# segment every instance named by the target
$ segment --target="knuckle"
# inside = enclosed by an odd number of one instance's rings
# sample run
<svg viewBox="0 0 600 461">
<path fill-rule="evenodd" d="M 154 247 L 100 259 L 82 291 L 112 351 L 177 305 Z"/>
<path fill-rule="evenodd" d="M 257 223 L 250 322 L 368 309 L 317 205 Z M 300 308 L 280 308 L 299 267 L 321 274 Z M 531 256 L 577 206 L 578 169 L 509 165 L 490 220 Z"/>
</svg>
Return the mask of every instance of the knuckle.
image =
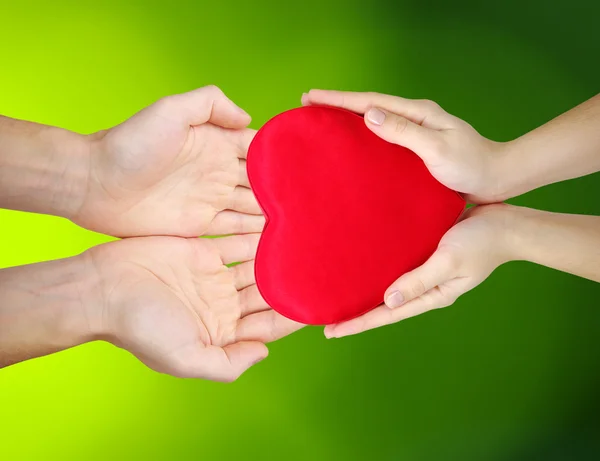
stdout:
<svg viewBox="0 0 600 461">
<path fill-rule="evenodd" d="M 441 107 L 438 103 L 432 100 L 426 99 L 421 99 L 423 100 L 419 100 L 420 104 L 426 108 L 431 111 L 438 111 L 442 108 Z"/>
<path fill-rule="evenodd" d="M 401 134 L 405 132 L 407 128 L 408 124 L 408 120 L 402 117 L 395 117 L 394 124 L 394 130 L 397 134 Z"/>
<path fill-rule="evenodd" d="M 448 295 L 444 297 L 443 301 L 438 308 L 443 308 L 453 305 L 457 298 L 453 295 Z"/>
<path fill-rule="evenodd" d="M 223 93 L 221 89 L 217 86 L 213 84 L 203 87 L 203 89 L 206 93 L 215 95 L 219 95 Z"/>
<path fill-rule="evenodd" d="M 459 257 L 453 252 L 446 249 L 441 249 L 438 256 L 439 260 L 440 269 L 446 273 L 452 273 L 456 271 L 459 267 L 460 263 Z"/>
<path fill-rule="evenodd" d="M 415 279 L 417 280 L 413 281 L 408 293 L 410 298 L 411 299 L 416 298 L 422 295 L 426 292 L 426 287 L 425 285 L 421 279 Z"/>
</svg>

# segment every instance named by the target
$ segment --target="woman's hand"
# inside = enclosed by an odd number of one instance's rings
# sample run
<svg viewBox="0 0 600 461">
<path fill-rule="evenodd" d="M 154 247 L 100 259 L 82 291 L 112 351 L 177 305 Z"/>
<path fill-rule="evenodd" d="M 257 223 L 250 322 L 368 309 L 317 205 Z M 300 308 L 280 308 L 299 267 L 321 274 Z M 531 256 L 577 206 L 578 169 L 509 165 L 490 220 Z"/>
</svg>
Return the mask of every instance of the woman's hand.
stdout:
<svg viewBox="0 0 600 461">
<path fill-rule="evenodd" d="M 249 187 L 245 163 L 247 150 L 255 132 L 245 128 L 250 122 L 250 117 L 226 97 L 217 87 L 209 86 L 186 93 L 166 97 L 110 130 L 89 136 L 90 154 L 88 182 L 82 206 L 71 219 L 83 227 L 99 232 L 121 237 L 155 235 L 191 236 L 260 232 L 264 224 L 260 209 Z"/>
<path fill-rule="evenodd" d="M 512 233 L 514 226 L 514 207 L 502 203 L 471 208 L 464 213 L 460 222 L 450 229 L 442 239 L 435 253 L 420 267 L 403 275 L 389 287 L 384 296 L 387 305 L 382 305 L 358 318 L 335 325 L 326 326 L 325 335 L 330 338 L 346 336 L 399 321 L 435 309 L 451 305 L 460 296 L 480 284 L 500 265 L 515 258 L 514 247 L 515 238 Z"/>
<path fill-rule="evenodd" d="M 500 265 L 511 260 L 522 260 L 532 262 L 600 282 L 600 217 L 593 216 L 553 213 L 504 204 L 492 204 L 474 207 L 465 211 L 460 221 L 445 234 L 433 255 L 421 266 L 403 275 L 388 288 L 384 296 L 385 303 L 362 316 L 340 324 L 326 326 L 325 333 L 327 337 L 338 337 L 350 335 L 412 317 L 433 309 L 449 306 L 460 296 L 480 284 Z"/>
<path fill-rule="evenodd" d="M 376 134 L 389 142 L 404 146 L 415 152 L 425 163 L 432 175 L 444 185 L 463 194 L 469 202 L 477 204 L 497 203 L 549 184 L 590 174 L 600 170 L 600 156 L 598 152 L 600 145 L 600 95 L 595 96 L 540 127 L 512 141 L 504 143 L 493 142 L 480 135 L 474 128 L 464 121 L 446 112 L 437 103 L 426 100 L 413 100 L 375 93 L 362 93 L 320 90 L 312 90 L 302 97 L 302 104 L 320 104 L 339 107 L 364 115 L 366 125 Z"/>
<path fill-rule="evenodd" d="M 321 90 L 312 90 L 301 98 L 303 105 L 320 104 L 343 108 L 364 115 L 366 125 L 377 135 L 389 142 L 409 148 L 422 159 L 433 176 L 440 182 L 450 188 L 464 194 L 471 203 L 491 203 L 505 200 L 508 192 L 504 188 L 500 165 L 504 154 L 503 145 L 489 140 L 480 135 L 474 128 L 464 121 L 446 112 L 435 102 L 424 100 L 415 100 L 375 93 L 361 93 Z"/>
</svg>

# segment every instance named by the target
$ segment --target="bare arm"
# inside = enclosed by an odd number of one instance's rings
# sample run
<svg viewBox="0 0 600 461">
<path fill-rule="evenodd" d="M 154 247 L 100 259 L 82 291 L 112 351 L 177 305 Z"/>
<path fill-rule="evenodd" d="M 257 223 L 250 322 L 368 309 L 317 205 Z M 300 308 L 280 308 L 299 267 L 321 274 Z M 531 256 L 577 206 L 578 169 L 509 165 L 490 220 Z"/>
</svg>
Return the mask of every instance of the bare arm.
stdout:
<svg viewBox="0 0 600 461">
<path fill-rule="evenodd" d="M 600 170 L 600 94 L 519 138 L 505 145 L 505 154 L 498 163 L 508 196 L 516 196 L 542 186 L 591 174 Z"/>
<path fill-rule="evenodd" d="M 24 211 L 55 215 L 70 218 L 75 215 L 84 202 L 89 166 L 88 146 L 84 136 L 61 129 L 0 116 L 0 207 Z"/>
<path fill-rule="evenodd" d="M 492 141 L 483 137 L 469 124 L 448 113 L 432 101 L 414 100 L 380 94 L 313 90 L 303 97 L 303 104 L 325 104 L 345 108 L 364 115 L 366 126 L 383 139 L 409 148 L 421 157 L 434 177 L 447 186 L 464 194 L 471 203 L 484 204 L 500 202 L 545 185 L 582 176 L 600 171 L 600 94 L 594 97 L 542 126 L 513 141 L 502 143 Z"/>
<path fill-rule="evenodd" d="M 85 309 L 91 295 L 96 289 L 82 256 L 62 260 L 0 270 L 0 368 L 32 358 L 51 354 L 92 340 L 94 336 L 91 331 L 92 321 Z"/>
<path fill-rule="evenodd" d="M 529 208 L 511 207 L 511 211 L 514 215 L 511 233 L 514 244 L 514 258 L 529 261 L 596 281 L 600 283 L 600 217 L 546 212 Z"/>
<path fill-rule="evenodd" d="M 464 219 L 447 232 L 434 254 L 421 266 L 403 275 L 390 286 L 385 294 L 385 304 L 358 318 L 336 325 L 327 326 L 324 333 L 329 337 L 340 337 L 357 333 L 412 317 L 433 309 L 449 306 L 460 296 L 483 282 L 499 265 L 514 260 L 526 260 L 600 282 L 600 217 L 552 213 L 502 204 L 491 204 L 472 208 L 465 213 Z"/>
</svg>

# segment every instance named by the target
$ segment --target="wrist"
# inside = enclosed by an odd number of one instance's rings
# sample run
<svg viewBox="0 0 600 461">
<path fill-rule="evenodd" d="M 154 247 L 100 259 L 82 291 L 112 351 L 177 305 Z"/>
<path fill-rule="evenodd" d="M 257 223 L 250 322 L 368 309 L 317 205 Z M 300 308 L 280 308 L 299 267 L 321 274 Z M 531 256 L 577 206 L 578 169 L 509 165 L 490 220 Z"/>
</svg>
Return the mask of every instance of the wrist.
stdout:
<svg viewBox="0 0 600 461">
<path fill-rule="evenodd" d="M 493 192 L 491 195 L 493 202 L 502 202 L 515 196 L 520 194 L 518 185 L 521 181 L 521 170 L 517 161 L 515 161 L 517 149 L 514 144 L 514 140 L 507 142 L 494 142 L 492 147 L 491 164 L 489 169 L 491 178 L 489 182 L 494 188 Z"/>
<path fill-rule="evenodd" d="M 96 314 L 92 315 L 94 309 L 97 287 L 97 282 L 86 267 L 85 261 L 80 257 L 66 259 L 0 270 L 0 345 L 0 367 L 67 349 L 93 340 L 98 339 Z"/>
<path fill-rule="evenodd" d="M 37 213 L 48 214 L 69 218 L 75 214 L 83 202 L 86 192 L 89 173 L 89 144 L 86 137 L 63 129 L 7 118 L 0 118 L 0 136 L 3 142 L 0 146 L 0 207 Z"/>
<path fill-rule="evenodd" d="M 90 137 L 65 130 L 58 129 L 55 133 L 49 134 L 49 141 L 56 150 L 57 165 L 50 166 L 50 174 L 46 175 L 47 180 L 46 184 L 42 186 L 42 190 L 50 190 L 54 195 L 55 199 L 52 206 L 54 211 L 52 214 L 72 220 L 80 211 L 85 201 L 88 189 L 90 172 L 91 142 Z"/>
<path fill-rule="evenodd" d="M 534 227 L 532 217 L 537 211 L 529 208 L 505 204 L 498 204 L 492 206 L 502 207 L 498 211 L 500 214 L 502 222 L 502 239 L 507 261 L 525 260 L 528 239 L 537 232 Z"/>
<path fill-rule="evenodd" d="M 497 158 L 495 169 L 501 185 L 500 192 L 498 198 L 500 202 L 523 194 L 535 189 L 545 184 L 540 178 L 544 165 L 539 162 L 535 157 L 535 151 L 533 151 L 531 146 L 526 145 L 527 141 L 522 137 L 514 140 L 502 143 Z"/>
</svg>

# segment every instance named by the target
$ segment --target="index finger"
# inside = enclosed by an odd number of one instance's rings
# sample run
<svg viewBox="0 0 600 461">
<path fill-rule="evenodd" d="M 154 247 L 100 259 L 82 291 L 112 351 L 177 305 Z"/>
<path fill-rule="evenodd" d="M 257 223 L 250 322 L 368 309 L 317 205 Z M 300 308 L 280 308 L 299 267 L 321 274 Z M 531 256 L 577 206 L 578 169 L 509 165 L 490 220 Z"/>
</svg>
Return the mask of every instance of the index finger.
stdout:
<svg viewBox="0 0 600 461">
<path fill-rule="evenodd" d="M 446 118 L 450 116 L 438 105 L 432 101 L 424 100 L 416 100 L 371 92 L 351 92 L 331 90 L 324 90 L 312 89 L 303 98 L 303 104 L 320 104 L 343 108 L 362 115 L 374 106 L 402 116 L 417 124 L 430 128 L 441 129 L 445 127 Z"/>
</svg>

